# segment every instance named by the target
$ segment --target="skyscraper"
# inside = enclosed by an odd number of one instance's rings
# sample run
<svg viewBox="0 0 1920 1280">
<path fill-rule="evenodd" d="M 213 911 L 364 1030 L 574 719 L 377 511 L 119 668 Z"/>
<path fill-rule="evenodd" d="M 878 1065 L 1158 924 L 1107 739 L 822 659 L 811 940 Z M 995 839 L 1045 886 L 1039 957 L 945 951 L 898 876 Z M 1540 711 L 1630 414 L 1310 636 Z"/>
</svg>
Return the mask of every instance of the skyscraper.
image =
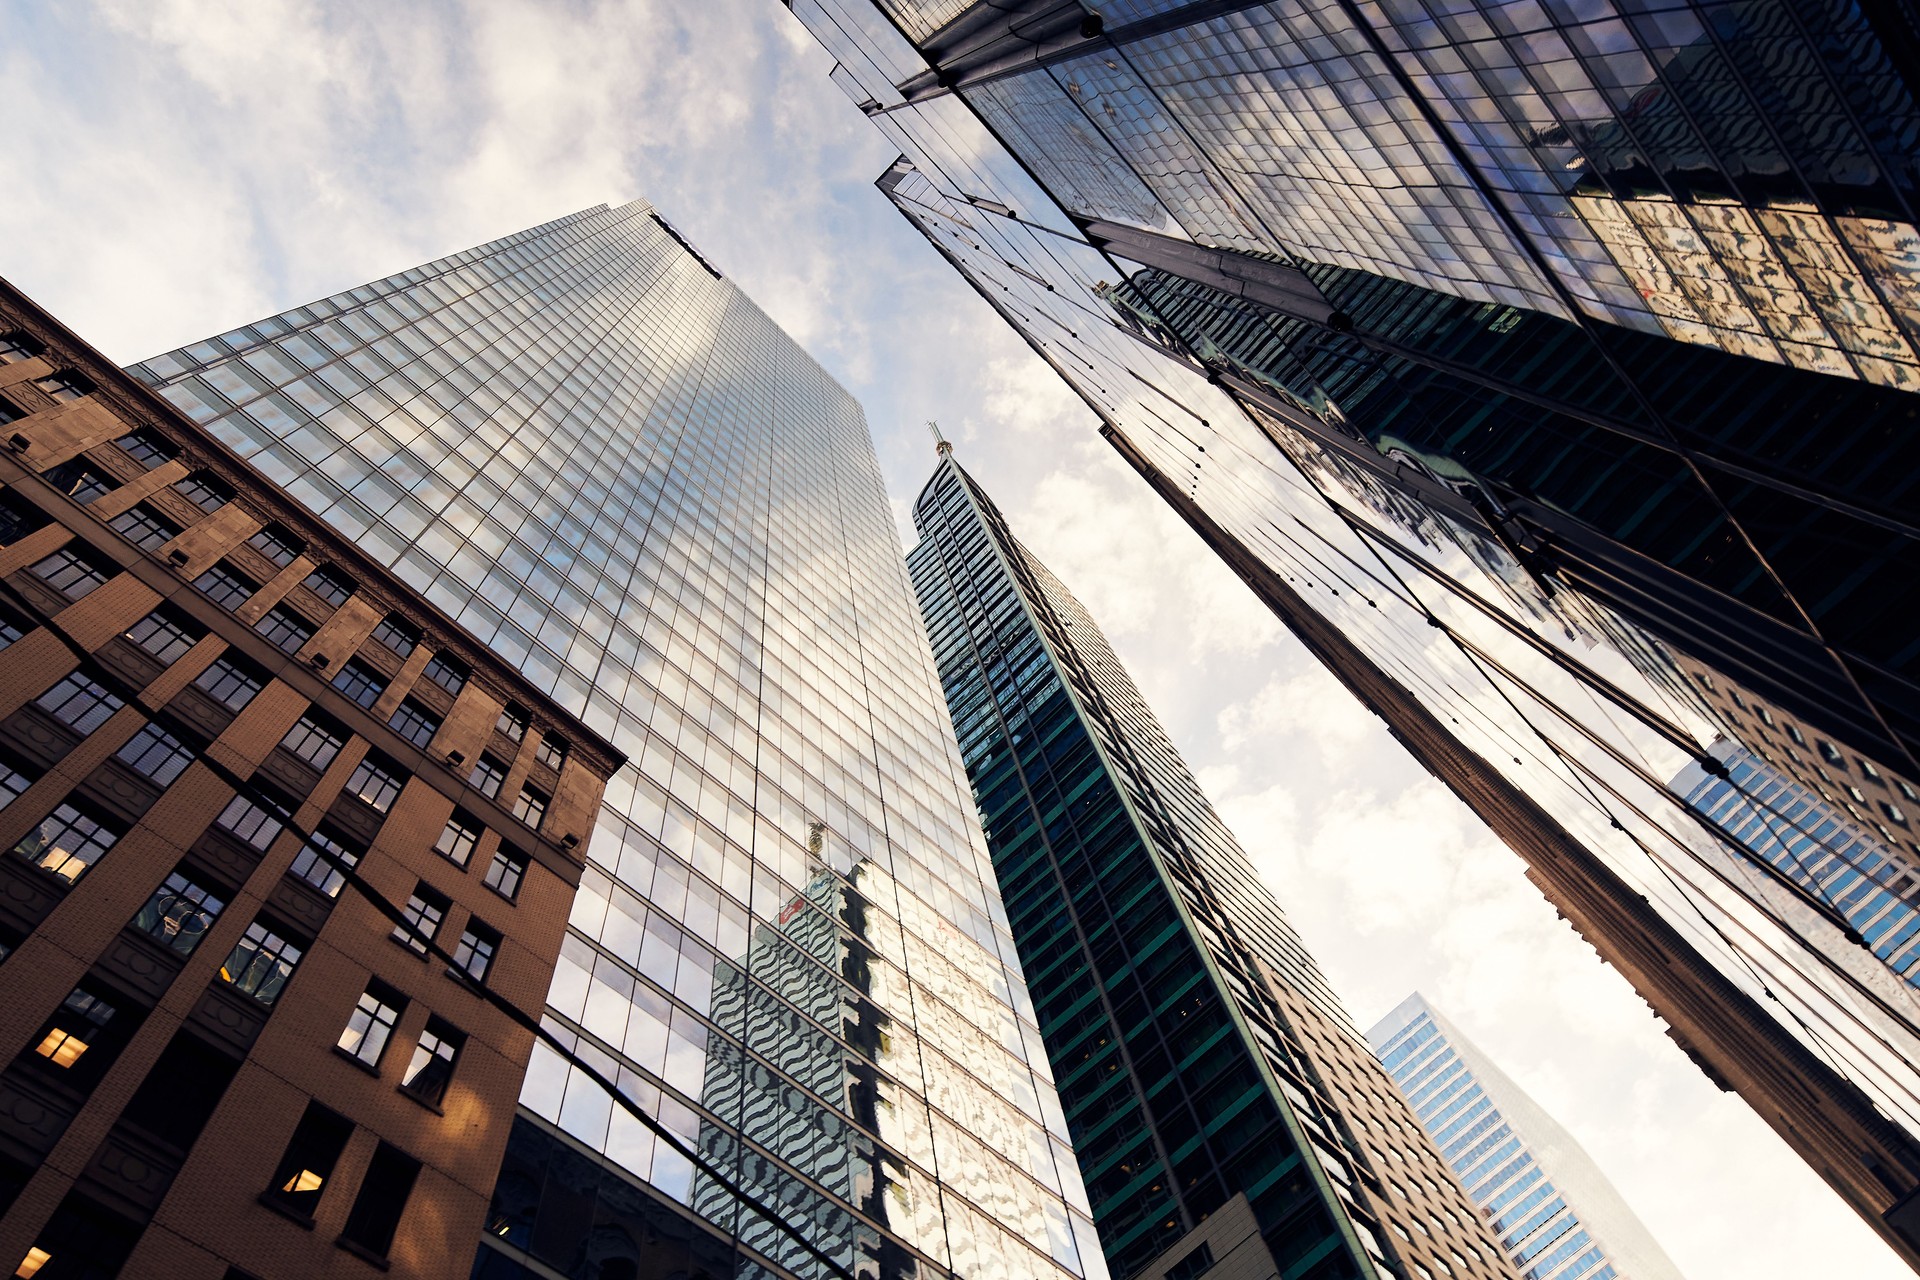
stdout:
<svg viewBox="0 0 1920 1280">
<path fill-rule="evenodd" d="M 1671 780 L 1724 732 L 1760 749 L 1717 698 L 1756 698 L 1805 737 L 1862 760 L 1892 789 L 1913 788 L 1914 632 L 1896 604 L 1914 548 L 1910 296 L 1910 137 L 1909 28 L 1879 5 L 1570 10 L 1558 4 L 1386 10 L 1366 4 L 997 5 L 805 0 L 793 9 L 835 56 L 834 79 L 904 154 L 879 181 L 883 193 L 1082 397 L 1121 456 L 1403 743 L 1523 857 L 1534 882 L 1651 1004 L 1685 1053 L 1754 1108 L 1909 1260 L 1920 1266 L 1920 1023 L 1841 912 L 1754 889 L 1724 858 L 1768 875 L 1767 856 L 1674 791 Z"/>
<path fill-rule="evenodd" d="M 1516 1270 L 1537 1280 L 1679 1280 L 1680 1272 L 1578 1142 L 1417 992 L 1385 1016 L 1368 1034 L 1382 1061 L 1488 1221 Z"/>
<path fill-rule="evenodd" d="M 908 557 L 967 766 L 1106 1254 L 1117 1277 L 1184 1280 L 1233 1255 L 1232 1274 L 1314 1277 L 1510 1276 L 1472 1206 L 1358 1034 L 1271 894 L 1211 806 L 1092 619 L 1067 588 L 1013 537 L 999 511 L 941 444 L 941 463 L 913 507 L 920 541 Z"/>
<path fill-rule="evenodd" d="M 483 1276 L 765 1273 L 825 1277 L 962 1273 L 1097 1280 L 1105 1271 L 858 404 L 644 201 L 574 214 L 147 361 L 134 371 L 464 625 L 631 758 L 606 791 L 544 1018 L 578 1060 L 537 1050 L 477 1263 Z M 645 1120 L 611 1101 L 588 1071 L 616 1082 Z"/>
</svg>

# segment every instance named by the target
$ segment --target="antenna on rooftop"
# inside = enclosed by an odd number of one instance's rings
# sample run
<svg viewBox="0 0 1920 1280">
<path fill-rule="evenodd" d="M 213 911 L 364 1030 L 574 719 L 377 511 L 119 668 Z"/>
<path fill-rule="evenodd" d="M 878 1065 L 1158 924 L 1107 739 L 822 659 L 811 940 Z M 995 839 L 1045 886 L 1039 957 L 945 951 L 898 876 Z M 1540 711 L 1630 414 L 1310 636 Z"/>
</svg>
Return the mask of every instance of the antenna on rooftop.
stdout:
<svg viewBox="0 0 1920 1280">
<path fill-rule="evenodd" d="M 943 457 L 949 457 L 952 452 L 952 445 L 943 438 L 936 420 L 928 420 L 926 424 L 936 441 L 936 452 Z"/>
</svg>

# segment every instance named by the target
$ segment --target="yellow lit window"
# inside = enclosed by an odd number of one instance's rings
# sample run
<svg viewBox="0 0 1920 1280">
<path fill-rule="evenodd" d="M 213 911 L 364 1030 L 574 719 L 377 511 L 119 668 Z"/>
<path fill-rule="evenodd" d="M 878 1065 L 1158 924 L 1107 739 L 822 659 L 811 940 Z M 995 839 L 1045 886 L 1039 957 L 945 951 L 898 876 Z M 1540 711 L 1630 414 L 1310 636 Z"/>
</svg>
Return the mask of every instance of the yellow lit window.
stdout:
<svg viewBox="0 0 1920 1280">
<path fill-rule="evenodd" d="M 31 1280 L 51 1257 L 48 1251 L 36 1246 L 30 1248 L 15 1273 L 16 1280 Z"/>
<path fill-rule="evenodd" d="M 86 1052 L 88 1045 L 78 1037 L 56 1026 L 36 1048 L 36 1052 L 63 1068 L 70 1067 Z M 32 1275 L 31 1271 L 22 1274 Z"/>
</svg>

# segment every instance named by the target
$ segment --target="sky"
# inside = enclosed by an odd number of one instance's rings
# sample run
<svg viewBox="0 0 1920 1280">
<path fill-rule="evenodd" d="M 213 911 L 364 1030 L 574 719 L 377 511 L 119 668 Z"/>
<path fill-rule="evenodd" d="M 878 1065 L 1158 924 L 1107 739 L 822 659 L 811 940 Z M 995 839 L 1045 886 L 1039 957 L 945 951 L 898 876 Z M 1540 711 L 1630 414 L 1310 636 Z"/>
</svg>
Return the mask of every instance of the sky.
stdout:
<svg viewBox="0 0 1920 1280">
<path fill-rule="evenodd" d="M 118 361 L 136 360 L 569 212 L 643 195 L 863 401 L 900 518 L 935 463 L 926 420 L 935 419 L 1025 541 L 1088 606 L 1363 1029 L 1418 988 L 1579 1139 L 1691 1280 L 1905 1277 L 1907 1270 L 1735 1096 L 1718 1092 L 1673 1046 L 1643 1002 L 1556 917 L 1503 845 L 1410 759 L 1097 438 L 1094 418 L 872 188 L 893 152 L 827 78 L 831 63 L 777 0 L 504 0 L 467 4 L 273 0 L 0 0 L 0 273 Z"/>
</svg>

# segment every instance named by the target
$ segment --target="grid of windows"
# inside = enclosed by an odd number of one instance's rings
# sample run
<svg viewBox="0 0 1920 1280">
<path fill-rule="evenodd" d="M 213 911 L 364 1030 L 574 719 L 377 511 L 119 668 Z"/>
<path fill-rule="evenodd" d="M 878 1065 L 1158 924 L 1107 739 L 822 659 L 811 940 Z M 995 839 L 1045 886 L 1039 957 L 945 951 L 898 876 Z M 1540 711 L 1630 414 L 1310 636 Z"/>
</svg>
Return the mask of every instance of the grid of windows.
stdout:
<svg viewBox="0 0 1920 1280">
<path fill-rule="evenodd" d="M 13 853 L 70 884 L 77 880 L 112 847 L 119 834 L 96 818 L 63 801 L 52 813 L 15 844 Z"/>
<path fill-rule="evenodd" d="M 474 982 L 484 982 L 502 940 L 498 932 L 476 920 L 470 920 L 464 930 L 454 953 L 453 964 Z"/>
<path fill-rule="evenodd" d="M 480 824 L 465 814 L 457 812 L 449 818 L 434 847 L 437 851 L 457 865 L 464 867 L 469 861 L 482 833 Z"/>
<path fill-rule="evenodd" d="M 230 610 L 235 610 L 246 603 L 259 590 L 259 585 L 245 574 L 225 561 L 221 561 L 196 578 L 194 585 L 215 603 Z"/>
<path fill-rule="evenodd" d="M 245 796 L 235 796 L 216 818 L 216 824 L 257 850 L 265 851 L 281 831 L 283 824 L 278 817 Z"/>
<path fill-rule="evenodd" d="M 419 635 L 411 626 L 397 616 L 389 614 L 376 625 L 372 633 L 372 638 L 403 659 L 411 654 L 419 642 Z"/>
<path fill-rule="evenodd" d="M 404 738 L 418 747 L 426 748 L 440 728 L 440 719 L 428 709 L 411 699 L 404 699 L 390 720 L 390 726 Z"/>
<path fill-rule="evenodd" d="M 469 781 L 473 787 L 489 798 L 497 797 L 508 771 L 507 765 L 495 757 L 483 754 L 472 769 Z"/>
<path fill-rule="evenodd" d="M 550 798 L 533 788 L 523 787 L 513 806 L 513 813 L 516 818 L 537 830 L 543 822 Z"/>
<path fill-rule="evenodd" d="M 301 717 L 285 736 L 280 745 L 317 769 L 325 770 L 345 745 L 346 731 L 321 720 L 315 713 L 309 712 Z"/>
<path fill-rule="evenodd" d="M 156 468 L 178 456 L 178 450 L 164 436 L 150 429 L 143 428 L 118 438 L 115 442 L 129 457 L 149 470 Z"/>
<path fill-rule="evenodd" d="M 428 1020 L 402 1079 L 401 1088 L 421 1102 L 436 1107 L 443 1101 L 449 1085 L 464 1037 L 447 1023 L 436 1017 Z"/>
<path fill-rule="evenodd" d="M 74 459 L 42 472 L 42 479 L 78 503 L 87 504 L 109 493 L 117 486 L 117 482 L 100 470 L 82 459 Z"/>
<path fill-rule="evenodd" d="M 71 548 L 64 548 L 31 566 L 31 571 L 55 588 L 75 600 L 81 599 L 106 582 L 110 571 L 85 553 Z"/>
<path fill-rule="evenodd" d="M 236 713 L 244 709 L 265 685 L 266 677 L 235 659 L 223 656 L 217 659 L 195 679 L 193 684 Z"/>
<path fill-rule="evenodd" d="M 337 608 L 350 598 L 355 588 L 351 580 L 332 566 L 322 566 L 317 568 L 303 580 L 303 585 L 324 602 Z"/>
<path fill-rule="evenodd" d="M 146 615 L 127 630 L 124 636 L 164 664 L 170 665 L 198 643 L 203 634 L 191 624 L 165 611 L 157 610 Z"/>
<path fill-rule="evenodd" d="M 90 393 L 91 387 L 81 375 L 69 371 L 33 380 L 33 385 L 57 403 L 71 403 Z"/>
<path fill-rule="evenodd" d="M 371 708 L 386 690 L 386 680 L 378 672 L 357 659 L 353 659 L 343 664 L 333 681 L 333 687 L 364 708 Z"/>
<path fill-rule="evenodd" d="M 370 1067 L 376 1067 L 401 1013 L 406 1006 L 406 1000 L 386 985 L 375 982 L 361 995 L 336 1045 L 341 1051 Z"/>
<path fill-rule="evenodd" d="M 271 524 L 263 527 L 248 538 L 248 545 L 256 550 L 274 564 L 283 568 L 291 564 L 304 550 L 304 545 L 301 541 L 282 526 Z"/>
<path fill-rule="evenodd" d="M 387 812 L 404 787 L 406 775 L 389 761 L 370 753 L 352 770 L 345 788 L 346 793 L 356 796 L 381 813 Z"/>
<path fill-rule="evenodd" d="M 279 997 L 303 955 L 303 948 L 278 932 L 276 927 L 263 918 L 253 921 L 220 970 L 220 977 L 236 989 L 267 1005 L 272 1005 Z"/>
<path fill-rule="evenodd" d="M 563 766 L 567 752 L 567 744 L 563 738 L 550 733 L 542 736 L 536 748 L 536 759 L 557 771 Z"/>
<path fill-rule="evenodd" d="M 158 785 L 164 787 L 170 785 L 195 759 L 194 753 L 170 733 L 154 724 L 146 724 L 115 754 L 117 758 Z"/>
<path fill-rule="evenodd" d="M 256 622 L 256 630 L 277 647 L 290 654 L 296 653 L 311 639 L 315 629 L 308 621 L 288 608 L 278 606 L 271 609 Z"/>
<path fill-rule="evenodd" d="M 447 897 L 421 881 L 403 909 L 404 923 L 395 925 L 391 937 L 418 954 L 426 954 L 426 944 L 433 940 L 451 904 Z"/>
<path fill-rule="evenodd" d="M 180 535 L 180 528 L 146 504 L 136 504 L 110 520 L 110 527 L 135 545 L 149 551 L 155 551 Z"/>
<path fill-rule="evenodd" d="M 0 810 L 4 810 L 16 799 L 27 790 L 33 780 L 4 759 L 0 759 Z"/>
<path fill-rule="evenodd" d="M 422 676 L 454 695 L 459 694 L 470 676 L 465 667 L 450 655 L 435 653 L 428 661 L 422 672 Z"/>
<path fill-rule="evenodd" d="M 210 929 L 225 905 L 224 900 L 196 882 L 184 871 L 176 870 L 160 885 L 134 918 L 131 926 L 183 955 L 190 954 Z"/>
<path fill-rule="evenodd" d="M 86 675 L 77 672 L 60 679 L 37 699 L 35 704 L 83 735 L 90 734 L 103 725 L 125 704 L 123 700 Z"/>
<path fill-rule="evenodd" d="M 503 843 L 496 850 L 484 877 L 484 884 L 510 900 L 516 898 L 527 867 L 525 855 Z"/>
<path fill-rule="evenodd" d="M 215 512 L 232 500 L 234 495 L 231 487 L 208 472 L 195 472 L 173 486 L 175 492 L 203 511 L 209 513 Z"/>
<path fill-rule="evenodd" d="M 346 874 L 356 869 L 361 854 L 351 845 L 333 833 L 323 828 L 310 834 L 290 868 L 289 874 L 313 887 L 329 898 L 337 897 L 346 880 Z"/>
</svg>

